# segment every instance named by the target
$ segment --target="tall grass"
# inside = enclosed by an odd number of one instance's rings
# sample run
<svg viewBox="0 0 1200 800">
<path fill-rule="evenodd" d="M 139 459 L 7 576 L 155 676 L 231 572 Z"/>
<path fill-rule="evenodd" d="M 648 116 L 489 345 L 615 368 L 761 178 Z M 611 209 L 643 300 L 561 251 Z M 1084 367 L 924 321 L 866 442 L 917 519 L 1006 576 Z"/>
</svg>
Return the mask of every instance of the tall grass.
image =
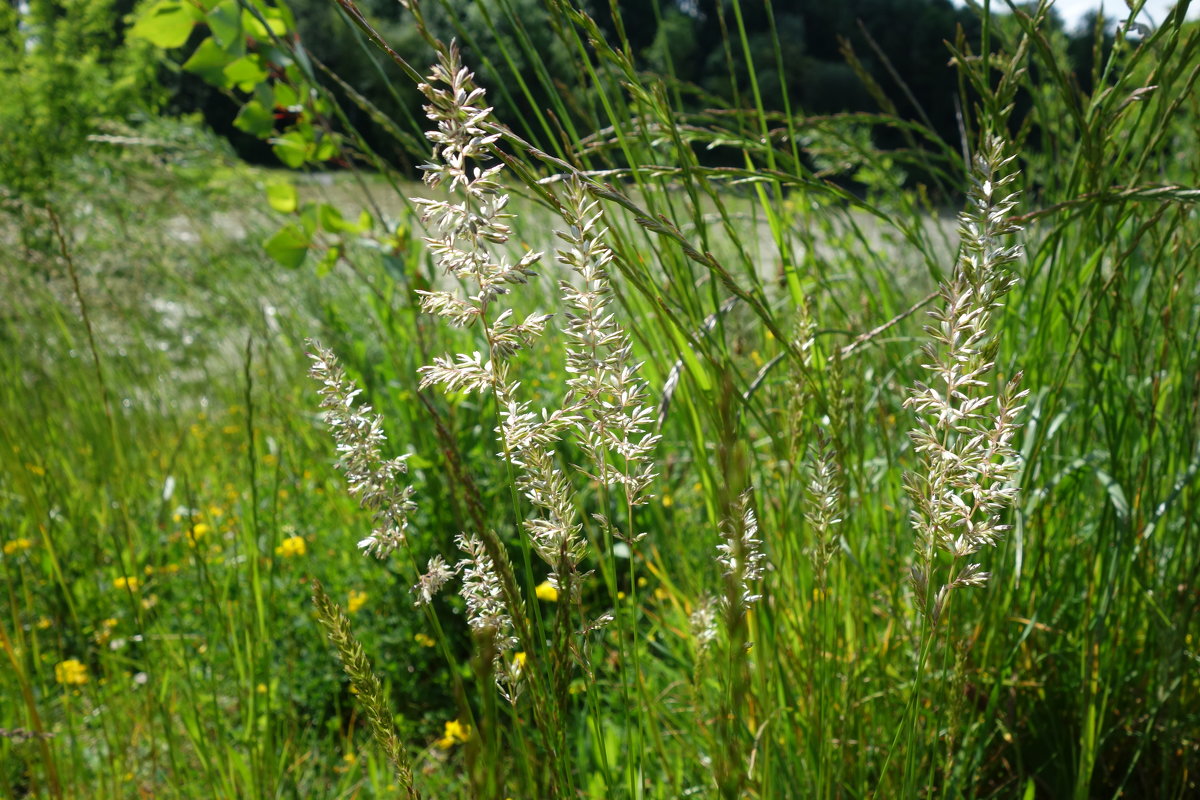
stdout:
<svg viewBox="0 0 1200 800">
<path fill-rule="evenodd" d="M 1156 31 L 1136 40 L 1123 22 L 1087 94 L 1062 69 L 1061 42 L 1043 30 L 1044 7 L 984 15 L 982 41 L 951 44 L 963 91 L 963 141 L 950 143 L 892 113 L 813 118 L 758 89 L 729 107 L 637 68 L 619 18 L 601 25 L 562 1 L 545 3 L 572 71 L 549 75 L 511 4 L 488 6 L 494 41 L 461 41 L 465 63 L 534 65 L 489 91 L 550 98 L 527 139 L 480 115 L 476 159 L 508 176 L 472 203 L 513 195 L 489 265 L 566 240 L 564 262 L 601 240 L 614 320 L 627 332 L 657 420 L 650 502 L 619 501 L 589 443 L 553 412 L 573 409 L 563 354 L 575 345 L 563 298 L 592 285 L 543 258 L 540 277 L 504 296 L 511 318 L 471 288 L 487 326 L 456 328 L 420 311 L 463 310 L 417 236 L 404 185 L 361 175 L 385 250 L 348 249 L 324 283 L 299 273 L 253 289 L 283 312 L 242 308 L 256 334 L 225 330 L 207 373 L 176 389 L 156 377 L 190 372 L 164 355 L 122 361 L 119 351 L 154 354 L 144 307 L 98 309 L 94 249 L 68 240 L 48 264 L 83 283 L 21 284 L 31 302 L 11 310 L 5 386 L 5 519 L 22 545 L 4 558 L 8 590 L 6 704 L 0 722 L 57 732 L 53 739 L 0 740 L 8 792 L 125 797 L 142 785 L 159 794 L 348 794 L 507 797 L 1188 796 L 1195 792 L 1196 730 L 1198 370 L 1196 92 L 1200 37 L 1181 3 Z M 903 475 L 933 468 L 912 445 L 905 389 L 924 381 L 925 311 L 940 309 L 939 284 L 953 282 L 958 242 L 942 213 L 970 185 L 968 158 L 992 134 L 1007 140 L 1025 256 L 1009 266 L 1017 282 L 992 315 L 987 359 L 1002 382 L 1023 370 L 1028 396 L 996 530 L 1012 526 L 979 557 L 987 584 L 955 593 L 952 613 L 935 617 L 908 580 L 915 562 L 929 575 L 958 567 L 932 547 L 916 552 Z M 316 334 L 330 347 L 382 417 L 391 458 L 406 455 L 415 504 L 401 549 L 380 565 L 354 554 L 370 523 L 334 486 L 332 448 L 311 424 L 315 391 L 301 383 L 302 338 Z M 390 760 L 335 764 L 366 733 L 303 605 L 310 575 L 330 587 L 318 604 Z M 492 392 L 430 392 L 417 371 L 447 353 L 478 352 L 467 372 Z M 463 598 L 446 589 L 414 611 L 410 591 L 436 553 L 472 577 Z M 736 0 L 721 7 L 729 62 L 755 67 Z M 360 648 L 331 604 L 361 584 L 377 617 L 354 616 Z M 453 53 L 413 1 L 405 6 L 445 65 Z M 388 168 L 348 129 L 350 161 Z M 547 540 L 535 510 L 578 518 Z M 882 127 L 902 130 L 904 147 L 880 151 L 870 135 Z M 421 72 L 380 52 L 385 75 L 421 80 Z M 369 41 L 384 43 L 351 0 L 339 2 Z M 432 254 L 475 250 L 430 229 Z M 129 630 L 122 649 L 101 638 L 109 616 Z M 234 277 L 250 253 L 203 262 Z M 200 525 L 223 535 L 218 553 L 193 542 Z M 540 449 L 513 458 L 522 420 Z M 513 622 L 479 612 L 484 587 Z M 197 249 L 164 242 L 144 249 L 173 253 L 186 264 Z M 237 411 L 219 435 L 205 425 L 226 404 Z M 211 398 L 198 432 L 189 429 L 195 396 Z M 394 686 L 364 678 L 363 651 Z M 75 658 L 90 678 L 72 688 L 73 667 L 52 670 Z M 425 209 L 446 209 L 440 189 L 423 192 Z M 366 102 L 334 84 L 327 102 Z M 194 272 L 175 287 L 221 285 Z M 570 502 L 542 504 L 550 485 Z"/>
</svg>

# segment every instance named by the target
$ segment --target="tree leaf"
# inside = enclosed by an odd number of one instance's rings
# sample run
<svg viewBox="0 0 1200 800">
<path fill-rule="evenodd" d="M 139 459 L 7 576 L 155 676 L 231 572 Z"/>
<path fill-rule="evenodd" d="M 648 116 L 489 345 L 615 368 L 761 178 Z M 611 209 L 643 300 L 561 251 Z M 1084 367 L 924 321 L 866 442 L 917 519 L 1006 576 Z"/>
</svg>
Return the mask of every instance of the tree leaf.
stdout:
<svg viewBox="0 0 1200 800">
<path fill-rule="evenodd" d="M 297 131 L 292 131 L 272 140 L 273 150 L 278 158 L 287 166 L 294 169 L 303 165 L 306 161 L 309 144 L 305 137 Z"/>
<path fill-rule="evenodd" d="M 225 68 L 236 59 L 220 47 L 210 36 L 203 41 L 192 55 L 183 65 L 183 69 L 198 75 L 209 83 L 224 88 L 228 88 L 232 85 L 224 73 Z"/>
<path fill-rule="evenodd" d="M 192 5 L 174 0 L 164 0 L 155 4 L 137 16 L 137 20 L 129 31 L 130 37 L 143 39 L 162 49 L 176 48 L 185 44 L 191 33 L 196 22 L 202 19 L 200 12 Z"/>
<path fill-rule="evenodd" d="M 243 91 L 250 92 L 261 82 L 266 80 L 269 74 L 267 70 L 262 67 L 257 56 L 244 56 L 233 61 L 226 66 L 223 71 L 229 85 L 235 86 Z"/>
<path fill-rule="evenodd" d="M 245 34 L 243 30 L 241 11 L 237 0 L 223 0 L 206 15 L 206 21 L 212 32 L 212 37 L 224 49 L 233 55 L 238 56 L 245 55 Z"/>
<path fill-rule="evenodd" d="M 295 188 L 291 183 L 283 182 L 269 183 L 266 189 L 268 203 L 275 211 L 286 214 L 294 213 L 298 205 L 298 196 Z"/>
<path fill-rule="evenodd" d="M 264 242 L 264 247 L 269 256 L 284 266 L 294 269 L 299 267 L 303 264 L 311 245 L 311 241 L 301 228 L 294 224 L 288 224 L 283 227 L 272 236 Z"/>
<path fill-rule="evenodd" d="M 235 127 L 257 137 L 262 138 L 269 136 L 274 127 L 274 119 L 272 113 L 261 105 L 257 100 L 252 100 L 242 107 L 234 121 Z"/>
</svg>

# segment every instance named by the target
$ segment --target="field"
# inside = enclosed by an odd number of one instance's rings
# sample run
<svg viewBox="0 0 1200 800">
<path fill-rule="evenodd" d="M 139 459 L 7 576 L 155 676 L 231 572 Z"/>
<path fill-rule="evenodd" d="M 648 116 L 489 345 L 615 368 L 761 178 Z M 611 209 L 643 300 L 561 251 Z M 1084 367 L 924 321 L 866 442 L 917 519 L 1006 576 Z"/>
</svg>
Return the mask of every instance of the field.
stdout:
<svg viewBox="0 0 1200 800">
<path fill-rule="evenodd" d="M 392 121 L 340 77 L 305 61 L 290 12 L 258 0 L 190 10 L 176 0 L 141 8 L 130 41 L 208 55 L 196 71 L 241 103 L 239 128 L 265 140 L 289 169 L 249 165 L 195 116 L 100 125 L 33 190 L 7 172 L 0 205 L 0 797 L 72 798 L 1189 798 L 1200 794 L 1200 144 L 1200 29 L 1179 9 L 1151 32 L 1124 26 L 1095 61 L 1092 90 L 1056 70 L 1063 42 L 1043 30 L 1045 8 L 982 16 L 981 40 L 953 42 L 963 99 L 961 144 L 896 114 L 774 112 L 758 87 L 731 106 L 635 66 L 621 37 L 557 1 L 545 4 L 574 72 L 551 75 L 502 2 L 490 41 L 449 46 L 413 3 L 429 116 Z M 495 91 L 532 99 L 560 84 L 581 87 L 517 126 L 490 106 Z M 396 98 L 417 81 L 395 53 L 377 61 Z M 393 165 L 377 142 L 381 130 L 439 181 Z M 385 37 L 347 1 L 345 25 L 369 48 Z M 472 95 L 475 57 L 513 81 Z M 732 54 L 751 60 L 738 3 L 729 21 Z M 432 149 L 408 130 L 439 129 Z"/>
</svg>

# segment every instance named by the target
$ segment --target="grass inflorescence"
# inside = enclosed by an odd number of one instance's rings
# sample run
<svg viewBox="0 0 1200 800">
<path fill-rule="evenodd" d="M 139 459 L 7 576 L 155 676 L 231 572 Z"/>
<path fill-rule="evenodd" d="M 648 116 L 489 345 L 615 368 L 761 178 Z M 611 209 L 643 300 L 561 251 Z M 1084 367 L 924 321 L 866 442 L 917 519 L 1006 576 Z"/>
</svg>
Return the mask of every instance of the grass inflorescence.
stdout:
<svg viewBox="0 0 1200 800">
<path fill-rule="evenodd" d="M 426 101 L 396 141 L 423 165 L 424 183 L 407 182 L 352 124 L 369 101 L 332 76 L 312 86 L 348 174 L 280 191 L 281 177 L 234 164 L 183 124 L 160 132 L 217 169 L 188 170 L 187 156 L 122 152 L 94 175 L 83 171 L 44 208 L 15 205 L 2 300 L 0 554 L 6 612 L 0 618 L 0 794 L 54 797 L 1025 797 L 1192 796 L 1199 761 L 1196 483 L 1200 465 L 1195 119 L 1200 33 L 1176 10 L 1154 30 L 1122 22 L 1087 91 L 1062 70 L 1046 5 L 982 15 L 980 36 L 948 43 L 961 86 L 961 142 L 901 118 L 876 83 L 881 113 L 816 117 L 788 105 L 783 61 L 768 83 L 738 2 L 718 6 L 730 75 L 748 74 L 751 91 L 735 105 L 642 69 L 619 15 L 601 21 L 559 0 L 544 3 L 557 46 L 552 74 L 509 1 L 481 11 L 494 41 L 449 42 L 454 4 L 403 3 L 434 64 L 426 77 L 391 49 L 379 49 L 382 80 L 411 81 Z M 268 267 L 258 244 L 281 224 L 303 234 L 324 275 Z M 521 127 L 495 116 L 493 92 L 517 101 L 553 98 Z M 352 0 L 340 0 L 348 21 L 376 46 L 387 40 Z M 232 214 L 266 188 L 275 211 Z M 483 62 L 512 81 L 483 87 L 472 70 Z M 296 38 L 273 43 L 303 63 Z M 162 160 L 176 158 L 177 179 L 162 180 Z"/>
</svg>

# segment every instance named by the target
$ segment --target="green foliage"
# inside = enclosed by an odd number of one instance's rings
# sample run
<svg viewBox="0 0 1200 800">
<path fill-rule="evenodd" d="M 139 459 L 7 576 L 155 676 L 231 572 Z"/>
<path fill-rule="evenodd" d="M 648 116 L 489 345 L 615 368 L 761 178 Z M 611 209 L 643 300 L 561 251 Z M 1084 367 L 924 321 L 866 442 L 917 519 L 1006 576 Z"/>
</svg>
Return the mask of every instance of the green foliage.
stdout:
<svg viewBox="0 0 1200 800">
<path fill-rule="evenodd" d="M 70 167 L 70 158 L 88 150 L 87 136 L 98 132 L 101 121 L 126 118 L 131 112 L 153 108 L 158 95 L 152 88 L 152 53 L 148 47 L 124 45 L 116 0 L 32 0 L 28 3 L 5 3 L 0 10 L 0 81 L 5 87 L 5 100 L 0 106 L 0 185 L 19 196 L 40 203 L 49 187 Z"/>
<path fill-rule="evenodd" d="M 16 247 L 19 231 L 2 229 L 16 257 L 0 269 L 0 485 L 3 592 L 0 727 L 56 734 L 51 739 L 0 738 L 0 794 L 65 796 L 394 797 L 403 740 L 415 790 L 428 797 L 1089 797 L 1195 795 L 1200 699 L 1195 565 L 1200 562 L 1200 409 L 1197 91 L 1200 33 L 1176 15 L 1142 39 L 1124 33 L 1099 42 L 1089 84 L 1067 70 L 1070 42 L 1046 10 L 980 18 L 950 44 L 883 67 L 879 52 L 941 33 L 915 24 L 914 4 L 805 4 L 798 18 L 732 0 L 701 19 L 669 4 L 612 4 L 628 16 L 501 1 L 478 10 L 427 0 L 411 18 L 383 5 L 324 35 L 353 46 L 380 91 L 367 96 L 270 5 L 242 6 L 281 23 L 273 38 L 249 33 L 259 16 L 211 6 L 178 57 L 239 101 L 239 127 L 270 142 L 285 165 L 346 169 L 313 177 L 252 172 L 197 132 L 154 121 L 139 145 L 105 150 L 60 191 L 54 248 Z M 553 463 L 577 488 L 580 516 L 593 532 L 575 595 L 546 586 L 523 523 L 530 515 L 495 441 L 501 410 L 492 397 L 421 390 L 417 370 L 440 355 L 482 349 L 478 336 L 419 313 L 419 292 L 445 288 L 406 196 L 429 195 L 395 168 L 429 156 L 408 98 L 434 56 L 423 46 L 459 33 L 504 126 L 492 154 L 505 160 L 513 250 L 562 248 L 564 186 L 576 179 L 599 204 L 615 318 L 631 332 L 661 420 L 654 500 L 612 524 L 649 533 L 640 543 L 617 542 L 592 514 L 610 511 L 577 442 L 557 443 Z M 925 313 L 959 246 L 939 199 L 958 197 L 967 179 L 961 148 L 1000 132 L 1016 156 L 1025 257 L 1013 266 L 1021 281 L 992 314 L 1000 344 L 986 349 L 1002 379 L 1022 369 L 1032 394 L 1018 440 L 1020 493 L 1003 542 L 980 556 L 990 582 L 959 591 L 931 636 L 910 584 L 914 538 L 902 476 L 919 467 L 904 390 L 927 378 Z M 315 334 L 334 349 L 383 419 L 389 457 L 406 453 L 417 502 L 406 549 L 386 563 L 362 558 L 353 547 L 371 525 L 339 479 L 305 374 L 302 340 Z M 463 599 L 449 588 L 418 612 L 409 591 L 435 552 L 453 562 L 458 533 L 477 532 L 507 577 L 503 593 L 522 614 L 526 693 L 510 706 L 495 694 L 495 636 L 467 631 Z M 565 335 L 557 267 L 547 258 L 528 285 L 512 286 L 513 319 L 556 311 L 544 339 L 512 362 L 509 378 L 536 409 L 562 403 Z M 921 63 L 952 59 L 965 133 L 947 135 L 918 87 Z M 852 75 L 877 112 L 815 114 L 812 89 L 836 98 Z M 833 21 L 870 7 L 882 11 L 835 69 Z M 317 577 L 346 613 L 317 600 L 352 675 L 343 678 L 307 602 Z M 174 43 L 191 11 L 159 4 L 138 34 Z M 753 526 L 771 564 L 760 581 L 739 581 Z M 705 602 L 751 590 L 764 596 L 749 614 Z M 363 50 L 396 39 L 403 65 Z M 700 31 L 694 50 L 657 33 Z M 739 543 L 720 564 L 715 546 L 733 532 Z"/>
</svg>

